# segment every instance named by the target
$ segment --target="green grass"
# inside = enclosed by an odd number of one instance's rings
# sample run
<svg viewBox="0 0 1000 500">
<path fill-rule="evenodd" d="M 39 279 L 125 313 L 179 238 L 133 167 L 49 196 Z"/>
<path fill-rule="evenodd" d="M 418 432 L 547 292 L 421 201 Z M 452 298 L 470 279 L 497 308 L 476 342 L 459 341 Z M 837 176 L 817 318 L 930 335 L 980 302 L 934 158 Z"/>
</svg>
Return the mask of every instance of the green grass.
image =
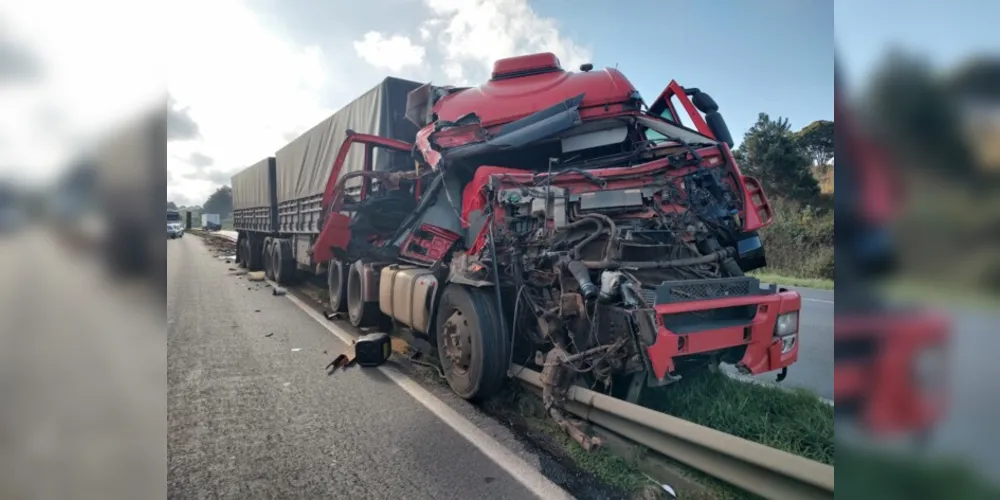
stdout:
<svg viewBox="0 0 1000 500">
<path fill-rule="evenodd" d="M 990 483 L 964 465 L 955 461 L 940 460 L 930 461 L 863 450 L 841 444 L 837 451 L 840 467 L 837 474 L 837 486 L 843 498 L 868 498 L 884 500 L 939 499 L 972 500 L 1000 499 L 1000 487 Z"/>
<path fill-rule="evenodd" d="M 1000 296 L 986 291 L 972 290 L 966 288 L 909 280 L 898 280 L 883 284 L 882 288 L 888 296 L 901 300 L 938 303 L 943 305 L 958 306 L 970 306 L 982 308 L 991 308 L 1000 309 Z"/>
<path fill-rule="evenodd" d="M 750 272 L 749 275 L 757 278 L 765 283 L 772 283 L 787 286 L 794 286 L 818 289 L 830 290 L 834 290 L 834 281 L 828 279 L 806 278 L 798 278 L 765 273 Z"/>
<path fill-rule="evenodd" d="M 814 394 L 803 390 L 786 391 L 777 388 L 741 382 L 730 378 L 721 373 L 705 373 L 666 387 L 648 390 L 643 396 L 643 405 L 692 422 L 771 447 L 785 451 L 833 466 L 835 456 L 833 408 L 819 400 Z"/>
</svg>

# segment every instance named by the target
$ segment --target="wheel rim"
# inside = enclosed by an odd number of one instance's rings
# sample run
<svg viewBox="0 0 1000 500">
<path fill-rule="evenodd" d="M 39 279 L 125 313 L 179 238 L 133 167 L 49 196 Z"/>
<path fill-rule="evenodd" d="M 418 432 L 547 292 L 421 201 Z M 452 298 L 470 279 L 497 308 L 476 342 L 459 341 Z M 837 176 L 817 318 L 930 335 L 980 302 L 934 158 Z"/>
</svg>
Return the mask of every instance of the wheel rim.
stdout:
<svg viewBox="0 0 1000 500">
<path fill-rule="evenodd" d="M 449 362 L 452 370 L 455 374 L 464 375 L 468 373 L 471 365 L 472 355 L 471 340 L 472 336 L 467 317 L 460 310 L 454 310 L 445 322 L 440 333 L 444 344 L 444 356 Z"/>
</svg>

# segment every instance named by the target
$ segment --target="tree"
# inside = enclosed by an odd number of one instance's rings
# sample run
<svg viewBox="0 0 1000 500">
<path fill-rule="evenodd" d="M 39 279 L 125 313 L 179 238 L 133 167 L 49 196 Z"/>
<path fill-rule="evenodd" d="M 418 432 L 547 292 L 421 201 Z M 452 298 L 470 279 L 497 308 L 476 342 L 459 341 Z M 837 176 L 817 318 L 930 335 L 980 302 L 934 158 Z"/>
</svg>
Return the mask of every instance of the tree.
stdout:
<svg viewBox="0 0 1000 500">
<path fill-rule="evenodd" d="M 167 209 L 173 210 L 177 210 L 178 208 L 174 202 L 170 201 L 168 201 L 167 205 Z"/>
<path fill-rule="evenodd" d="M 774 121 L 765 113 L 760 113 L 757 121 L 747 132 L 739 149 L 736 153 L 736 158 L 743 172 L 761 180 L 766 191 L 773 196 L 779 196 L 807 203 L 813 203 L 820 192 L 817 180 L 809 170 L 809 159 L 800 148 L 787 119 L 783 118 Z"/>
<path fill-rule="evenodd" d="M 230 186 L 222 186 L 213 193 L 206 201 L 203 206 L 203 212 L 218 214 L 221 219 L 226 219 L 232 214 L 232 191 Z"/>
<path fill-rule="evenodd" d="M 865 117 L 876 137 L 886 145 L 889 152 L 902 167 L 921 169 L 925 172 L 934 172 L 952 179 L 963 178 L 974 181 L 974 158 L 962 130 L 960 111 L 953 96 L 948 94 L 927 60 L 898 51 L 889 54 L 876 70 L 866 94 Z"/>
<path fill-rule="evenodd" d="M 827 165 L 833 159 L 834 153 L 834 122 L 826 120 L 816 120 L 808 125 L 798 132 L 795 135 L 800 147 L 807 156 L 811 159 L 813 164 L 818 166 Z"/>
</svg>

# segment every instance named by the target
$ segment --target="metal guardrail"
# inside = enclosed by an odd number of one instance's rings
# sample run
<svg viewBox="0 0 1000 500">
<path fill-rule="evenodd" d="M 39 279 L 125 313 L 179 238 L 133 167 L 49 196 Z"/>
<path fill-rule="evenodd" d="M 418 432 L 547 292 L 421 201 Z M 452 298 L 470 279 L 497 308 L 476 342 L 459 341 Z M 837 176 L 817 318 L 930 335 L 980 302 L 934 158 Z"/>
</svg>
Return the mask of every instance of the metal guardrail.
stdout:
<svg viewBox="0 0 1000 500">
<path fill-rule="evenodd" d="M 834 467 L 743 439 L 573 385 L 569 390 L 565 409 L 584 419 L 679 462 L 762 497 L 778 499 L 834 499 Z M 511 372 L 523 383 L 538 390 L 542 387 L 540 372 L 512 364 Z"/>
</svg>

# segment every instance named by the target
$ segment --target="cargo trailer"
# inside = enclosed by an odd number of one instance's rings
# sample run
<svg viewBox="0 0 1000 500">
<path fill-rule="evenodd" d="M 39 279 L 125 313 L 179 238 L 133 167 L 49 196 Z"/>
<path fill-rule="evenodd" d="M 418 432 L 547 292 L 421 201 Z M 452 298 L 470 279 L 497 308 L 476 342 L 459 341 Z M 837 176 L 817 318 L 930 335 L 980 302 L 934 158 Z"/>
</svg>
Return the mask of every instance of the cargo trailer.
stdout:
<svg viewBox="0 0 1000 500">
<path fill-rule="evenodd" d="M 241 266 L 257 270 L 265 268 L 269 277 L 283 283 L 290 281 L 299 270 L 322 275 L 328 263 L 313 261 L 311 249 L 321 229 L 321 208 L 324 192 L 330 179 L 331 169 L 340 151 L 340 147 L 349 133 L 376 135 L 411 142 L 415 140 L 417 127 L 405 118 L 407 96 L 410 91 L 422 87 L 421 83 L 389 77 L 267 158 L 234 175 L 232 179 L 234 218 L 234 229 L 238 232 L 237 258 Z M 409 155 L 371 149 L 373 170 L 386 170 L 401 162 L 413 163 Z M 347 155 L 339 176 L 364 169 L 366 149 L 355 147 Z M 348 192 L 361 193 L 362 179 L 350 179 L 347 184 Z"/>
</svg>

